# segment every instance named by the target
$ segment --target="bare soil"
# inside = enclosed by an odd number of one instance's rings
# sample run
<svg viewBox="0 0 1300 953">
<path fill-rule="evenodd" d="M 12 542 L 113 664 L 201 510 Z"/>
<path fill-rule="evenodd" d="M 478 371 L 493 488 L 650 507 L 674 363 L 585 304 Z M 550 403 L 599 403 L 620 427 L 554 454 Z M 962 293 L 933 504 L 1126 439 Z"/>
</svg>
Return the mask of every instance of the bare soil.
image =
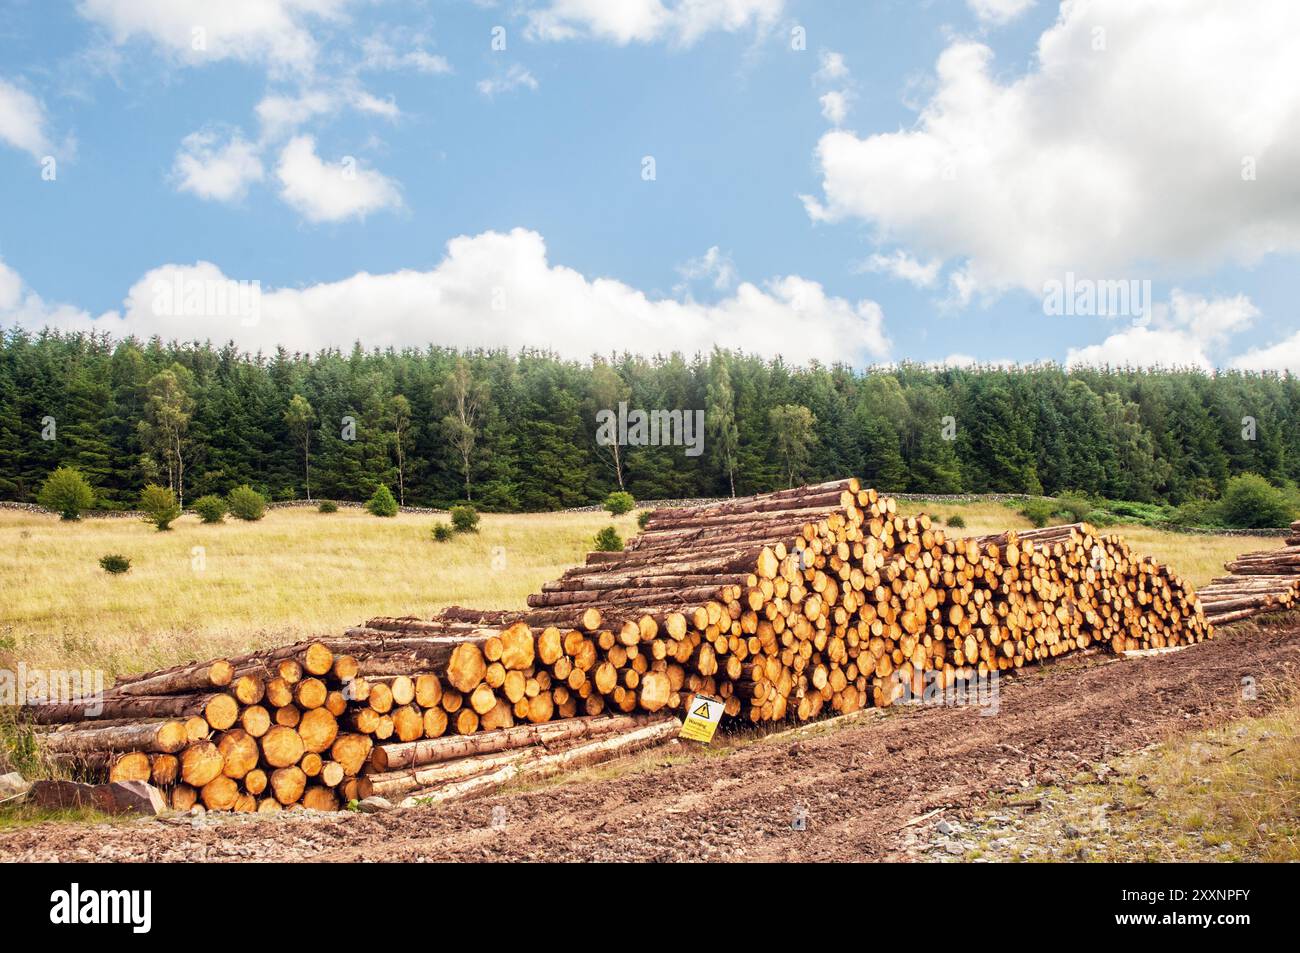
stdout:
<svg viewBox="0 0 1300 953">
<path fill-rule="evenodd" d="M 223 861 L 228 860 L 427 861 L 683 861 L 687 860 L 850 861 L 910 859 L 917 833 L 942 819 L 962 818 L 985 803 L 989 795 L 1062 782 L 1095 764 L 1187 731 L 1267 711 L 1279 685 L 1296 683 L 1300 673 L 1300 630 L 1294 618 L 1221 631 L 1215 639 L 1173 654 L 1131 660 L 1100 655 L 1053 664 L 1001 680 L 998 715 L 983 716 L 978 708 L 909 707 L 827 728 L 745 744 L 722 756 L 681 758 L 682 742 L 628 763 L 623 771 L 608 768 L 557 784 L 436 808 L 399 809 L 377 815 L 301 813 L 276 817 L 179 817 L 100 825 L 44 823 L 0 834 L 0 859 L 24 861 Z M 1255 679 L 1259 700 L 1243 699 L 1243 678 Z"/>
</svg>

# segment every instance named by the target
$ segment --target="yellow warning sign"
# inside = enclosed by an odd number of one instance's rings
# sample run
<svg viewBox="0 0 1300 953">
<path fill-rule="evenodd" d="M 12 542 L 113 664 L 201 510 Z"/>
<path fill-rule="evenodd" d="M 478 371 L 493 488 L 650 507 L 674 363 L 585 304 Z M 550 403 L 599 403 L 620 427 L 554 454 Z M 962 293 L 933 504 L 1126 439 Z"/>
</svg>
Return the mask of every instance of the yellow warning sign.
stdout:
<svg viewBox="0 0 1300 953">
<path fill-rule="evenodd" d="M 708 744 L 712 739 L 723 714 L 724 706 L 722 701 L 701 695 L 695 695 L 687 708 L 687 715 L 679 735 L 683 739 L 694 740 Z"/>
</svg>

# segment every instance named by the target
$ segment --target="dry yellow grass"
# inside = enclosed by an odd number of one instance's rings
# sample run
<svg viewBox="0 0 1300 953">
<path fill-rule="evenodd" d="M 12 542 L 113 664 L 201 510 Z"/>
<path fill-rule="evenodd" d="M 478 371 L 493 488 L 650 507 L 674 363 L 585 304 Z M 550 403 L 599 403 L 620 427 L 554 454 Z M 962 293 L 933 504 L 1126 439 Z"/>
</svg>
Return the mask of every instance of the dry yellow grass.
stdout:
<svg viewBox="0 0 1300 953">
<path fill-rule="evenodd" d="M 375 615 L 428 615 L 449 604 L 523 609 L 526 595 L 582 559 L 596 531 L 612 521 L 603 513 L 483 516 L 479 532 L 439 544 L 430 537 L 436 517 L 409 515 L 384 520 L 351 508 L 330 515 L 299 507 L 270 511 L 262 522 L 203 525 L 193 516 L 182 517 L 167 534 L 130 519 L 89 519 L 69 524 L 44 515 L 0 511 L 0 665 L 21 659 L 36 667 L 104 669 L 108 674 L 144 670 L 195 658 L 208 658 L 313 635 L 335 633 Z M 1222 562 L 1241 552 L 1279 545 L 1273 538 L 1181 536 L 1134 525 L 1111 529 L 1129 539 L 1137 550 L 1167 562 L 1198 586 L 1221 572 Z M 960 512 L 967 528 L 947 530 L 958 536 L 1029 526 L 1014 510 L 995 502 L 959 505 L 908 504 L 904 512 L 928 511 L 942 522 Z M 100 556 L 119 552 L 133 559 L 130 573 L 112 577 L 98 566 Z M 625 538 L 637 532 L 632 514 L 613 521 Z"/>
<path fill-rule="evenodd" d="M 271 510 L 261 522 L 203 525 L 193 516 L 183 517 L 165 534 L 131 519 L 88 519 L 72 524 L 41 515 L 0 511 L 0 663 L 21 659 L 33 666 L 103 668 L 110 674 L 148 669 L 192 658 L 205 658 L 322 633 L 335 633 L 377 615 L 428 615 L 449 604 L 523 609 L 526 595 L 583 558 L 597 530 L 613 522 L 625 539 L 637 530 L 631 514 L 612 521 L 606 513 L 482 516 L 480 531 L 440 543 L 430 537 L 436 517 L 408 514 L 385 520 L 350 508 L 331 514 L 296 508 Z M 100 556 L 117 552 L 132 558 L 131 572 L 113 577 L 98 566 Z"/>
</svg>

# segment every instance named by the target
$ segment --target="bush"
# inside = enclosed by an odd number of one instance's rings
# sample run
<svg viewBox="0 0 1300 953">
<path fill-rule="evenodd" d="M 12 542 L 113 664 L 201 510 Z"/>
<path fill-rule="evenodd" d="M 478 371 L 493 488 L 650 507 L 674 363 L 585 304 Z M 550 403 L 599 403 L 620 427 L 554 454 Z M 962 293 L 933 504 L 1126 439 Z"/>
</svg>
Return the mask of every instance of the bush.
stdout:
<svg viewBox="0 0 1300 953">
<path fill-rule="evenodd" d="M 119 554 L 109 554 L 100 558 L 99 563 L 102 568 L 107 572 L 111 574 L 122 574 L 127 572 L 131 567 L 131 562 L 129 558 Z"/>
<path fill-rule="evenodd" d="M 329 514 L 336 513 L 338 509 L 337 505 L 332 501 L 321 501 L 318 506 L 318 512 L 325 514 Z"/>
<path fill-rule="evenodd" d="M 1188 501 L 1177 507 L 1170 519 L 1173 524 L 1182 526 L 1215 527 L 1222 525 L 1217 502 L 1200 499 L 1195 499 Z"/>
<path fill-rule="evenodd" d="M 966 528 L 966 523 L 963 517 L 959 514 L 954 514 L 949 516 L 946 522 L 946 525 L 953 528 Z"/>
<path fill-rule="evenodd" d="M 1294 518 L 1294 511 L 1284 492 L 1271 484 L 1262 476 L 1250 472 L 1230 479 L 1217 508 L 1220 519 L 1226 526 L 1238 528 L 1268 528 L 1284 526 Z"/>
<path fill-rule="evenodd" d="M 233 489 L 227 496 L 230 514 L 239 519 L 247 521 L 258 521 L 265 515 L 267 500 L 259 493 L 246 484 Z"/>
<path fill-rule="evenodd" d="M 216 524 L 222 522 L 227 510 L 225 502 L 219 497 L 214 495 L 206 495 L 193 502 L 193 509 L 205 524 Z"/>
<path fill-rule="evenodd" d="M 450 524 L 443 522 L 438 522 L 433 527 L 432 534 L 435 541 L 444 542 L 451 540 L 456 532 Z"/>
<path fill-rule="evenodd" d="M 1112 526 L 1119 522 L 1118 518 L 1108 511 L 1103 509 L 1098 509 L 1090 511 L 1084 515 L 1083 519 L 1094 526 L 1100 528 Z"/>
<path fill-rule="evenodd" d="M 474 505 L 466 503 L 450 507 L 450 515 L 455 531 L 461 533 L 476 532 L 480 517 Z"/>
<path fill-rule="evenodd" d="M 633 495 L 622 490 L 610 493 L 604 503 L 604 507 L 612 516 L 616 517 L 629 512 L 635 507 L 635 501 Z"/>
<path fill-rule="evenodd" d="M 1067 493 L 1056 497 L 1057 512 L 1067 517 L 1069 522 L 1076 523 L 1085 520 L 1088 513 L 1094 510 L 1094 504 L 1082 494 L 1076 493 Z"/>
<path fill-rule="evenodd" d="M 1046 526 L 1056 512 L 1056 506 L 1054 501 L 1046 499 L 1035 499 L 1028 502 L 1020 509 L 1019 513 L 1036 527 L 1040 528 Z"/>
<path fill-rule="evenodd" d="M 380 484 L 366 505 L 367 510 L 373 515 L 380 517 L 395 517 L 398 512 L 398 504 L 386 485 Z"/>
<path fill-rule="evenodd" d="M 607 552 L 623 551 L 624 546 L 623 541 L 617 532 L 614 526 L 608 526 L 597 533 L 594 539 L 596 551 Z"/>
<path fill-rule="evenodd" d="M 83 510 L 90 509 L 94 502 L 93 490 L 79 471 L 71 467 L 59 467 L 48 476 L 41 488 L 37 497 L 39 504 L 49 510 L 59 513 L 63 520 L 78 520 Z"/>
<path fill-rule="evenodd" d="M 654 511 L 652 510 L 642 510 L 637 517 L 637 524 L 640 530 L 645 530 L 648 521 Z"/>
<path fill-rule="evenodd" d="M 171 488 L 149 483 L 144 489 L 141 494 L 139 507 L 146 522 L 153 523 L 160 532 L 170 530 L 170 523 L 181 515 L 181 509 Z"/>
</svg>

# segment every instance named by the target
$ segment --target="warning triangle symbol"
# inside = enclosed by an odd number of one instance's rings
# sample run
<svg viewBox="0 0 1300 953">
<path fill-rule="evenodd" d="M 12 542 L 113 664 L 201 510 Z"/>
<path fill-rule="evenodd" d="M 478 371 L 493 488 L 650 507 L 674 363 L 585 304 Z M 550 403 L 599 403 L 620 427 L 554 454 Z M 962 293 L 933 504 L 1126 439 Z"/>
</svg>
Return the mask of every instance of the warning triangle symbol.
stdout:
<svg viewBox="0 0 1300 953">
<path fill-rule="evenodd" d="M 708 719 L 710 716 L 710 710 L 707 702 L 702 702 L 698 708 L 692 714 Z"/>
</svg>

